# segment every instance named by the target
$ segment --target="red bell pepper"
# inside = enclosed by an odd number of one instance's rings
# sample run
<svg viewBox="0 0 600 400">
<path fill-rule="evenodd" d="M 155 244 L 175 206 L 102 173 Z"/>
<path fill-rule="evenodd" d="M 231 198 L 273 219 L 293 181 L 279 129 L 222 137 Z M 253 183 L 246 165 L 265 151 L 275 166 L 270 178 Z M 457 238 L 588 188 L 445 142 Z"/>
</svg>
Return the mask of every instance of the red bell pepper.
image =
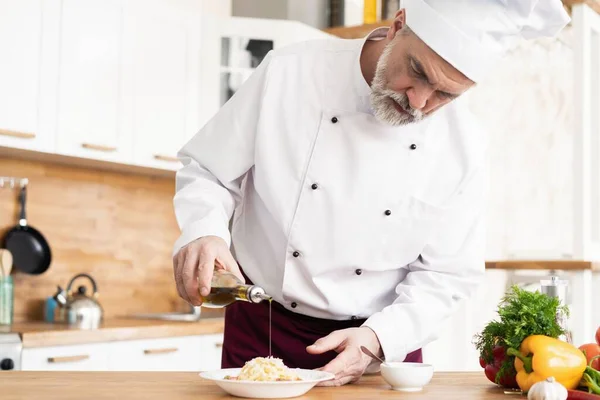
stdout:
<svg viewBox="0 0 600 400">
<path fill-rule="evenodd" d="M 505 349 L 501 346 L 494 346 L 493 353 L 494 359 L 492 364 L 488 364 L 480 357 L 480 364 L 483 369 L 484 367 L 484 372 L 487 378 L 492 382 L 500 385 L 506 388 L 511 388 L 518 389 L 519 387 L 516 380 L 516 371 L 511 370 L 506 373 L 496 381 L 497 375 L 503 363 L 507 358 Z"/>
<path fill-rule="evenodd" d="M 579 390 L 568 390 L 568 395 L 567 400 L 600 400 L 600 396 L 598 395 Z"/>
</svg>

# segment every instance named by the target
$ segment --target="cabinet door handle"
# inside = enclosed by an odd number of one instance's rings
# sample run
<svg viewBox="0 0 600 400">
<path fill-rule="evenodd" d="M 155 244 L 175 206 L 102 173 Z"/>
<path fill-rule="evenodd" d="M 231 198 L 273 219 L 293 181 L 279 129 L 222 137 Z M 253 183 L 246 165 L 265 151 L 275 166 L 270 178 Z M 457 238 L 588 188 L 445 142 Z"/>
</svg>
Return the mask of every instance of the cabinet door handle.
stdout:
<svg viewBox="0 0 600 400">
<path fill-rule="evenodd" d="M 223 343 L 215 343 L 215 347 L 217 348 L 221 348 L 223 347 Z"/>
<path fill-rule="evenodd" d="M 107 152 L 113 152 L 117 150 L 117 147 L 102 145 L 87 143 L 82 143 L 81 145 L 83 148 L 100 151 Z"/>
<path fill-rule="evenodd" d="M 36 135 L 35 133 L 14 131 L 10 130 L 0 129 L 0 135 L 14 137 L 24 139 L 33 139 L 37 136 Z"/>
<path fill-rule="evenodd" d="M 90 357 L 89 355 L 77 355 L 75 356 L 51 357 L 47 359 L 49 363 L 65 363 L 81 361 L 91 358 Z"/>
<path fill-rule="evenodd" d="M 144 350 L 144 354 L 149 355 L 158 354 L 162 354 L 173 353 L 178 351 L 178 348 L 163 348 L 159 349 L 146 349 Z"/>
<path fill-rule="evenodd" d="M 163 161 L 174 162 L 179 162 L 179 159 L 176 157 L 167 155 L 155 154 L 154 157 L 155 159 Z"/>
</svg>

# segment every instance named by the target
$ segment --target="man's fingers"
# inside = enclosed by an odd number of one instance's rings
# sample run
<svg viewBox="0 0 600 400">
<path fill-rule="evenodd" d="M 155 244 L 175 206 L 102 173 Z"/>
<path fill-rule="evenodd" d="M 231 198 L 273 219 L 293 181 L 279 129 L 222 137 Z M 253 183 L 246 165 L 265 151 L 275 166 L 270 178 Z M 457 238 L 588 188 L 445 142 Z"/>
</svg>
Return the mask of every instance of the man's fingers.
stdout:
<svg viewBox="0 0 600 400">
<path fill-rule="evenodd" d="M 347 348 L 341 352 L 332 360 L 322 368 L 323 371 L 328 372 L 335 374 L 337 379 L 342 375 L 354 372 L 355 368 L 360 362 L 360 355 L 355 352 L 353 348 Z"/>
<path fill-rule="evenodd" d="M 185 262 L 182 270 L 180 275 L 183 283 L 183 290 L 188 299 L 188 303 L 192 305 L 200 305 L 200 297 L 198 293 L 198 284 L 196 280 L 198 263 L 198 256 L 195 252 L 191 252 L 187 254 Z"/>
<path fill-rule="evenodd" d="M 232 255 L 229 251 L 225 251 L 223 255 L 223 260 L 217 260 L 222 264 L 224 264 L 225 269 L 230 272 L 237 276 L 242 282 L 245 282 L 245 279 L 240 271 L 238 263 L 237 263 Z"/>
<path fill-rule="evenodd" d="M 339 378 L 336 377 L 335 379 L 327 381 L 324 381 L 320 382 L 317 386 L 325 387 L 340 386 L 350 383 L 355 382 L 360 378 L 358 376 L 346 375 Z"/>
<path fill-rule="evenodd" d="M 206 296 L 210 293 L 211 287 L 211 283 L 215 268 L 215 261 L 213 257 L 207 257 L 203 257 L 199 266 L 198 273 L 198 279 L 197 281 L 199 292 L 202 296 Z"/>
<path fill-rule="evenodd" d="M 323 370 L 321 371 L 333 373 L 335 375 L 337 380 L 340 376 L 344 374 L 348 367 L 347 362 L 339 357 L 345 352 L 341 352 L 340 355 L 331 361 L 321 369 Z"/>
<path fill-rule="evenodd" d="M 201 305 L 202 301 L 200 296 L 205 296 L 209 294 L 211 289 L 211 282 L 215 267 L 219 268 L 223 268 L 238 276 L 243 282 L 244 280 L 237 263 L 232 256 L 223 239 L 209 236 L 199 238 L 195 241 L 190 243 L 182 248 L 173 259 L 174 267 L 174 274 L 176 285 L 179 295 L 191 305 Z"/>
<path fill-rule="evenodd" d="M 179 295 L 185 301 L 189 302 L 189 299 L 186 293 L 182 274 L 185 263 L 186 256 L 186 252 L 184 250 L 180 250 L 176 256 L 174 268 L 174 278 L 176 283 L 176 287 Z"/>
<path fill-rule="evenodd" d="M 332 373 L 336 376 L 333 380 L 329 381 L 323 382 L 323 386 L 340 386 L 358 380 L 364 370 L 361 367 L 361 351 L 354 347 L 348 347 L 320 370 Z"/>
<path fill-rule="evenodd" d="M 345 335 L 337 331 L 335 331 L 328 335 L 324 337 L 317 340 L 314 344 L 307 347 L 307 351 L 311 354 L 321 354 L 329 351 L 338 349 L 343 344 L 346 339 Z"/>
<path fill-rule="evenodd" d="M 357 339 L 364 332 L 357 329 L 346 329 L 348 330 L 335 331 L 328 335 L 318 340 L 311 346 L 307 348 L 308 353 L 318 354 L 333 350 L 338 352 L 337 356 L 319 370 L 334 374 L 334 379 L 319 383 L 319 386 L 339 386 L 358 381 L 364 372 L 369 359 L 363 354 L 359 347 L 360 341 Z"/>
</svg>

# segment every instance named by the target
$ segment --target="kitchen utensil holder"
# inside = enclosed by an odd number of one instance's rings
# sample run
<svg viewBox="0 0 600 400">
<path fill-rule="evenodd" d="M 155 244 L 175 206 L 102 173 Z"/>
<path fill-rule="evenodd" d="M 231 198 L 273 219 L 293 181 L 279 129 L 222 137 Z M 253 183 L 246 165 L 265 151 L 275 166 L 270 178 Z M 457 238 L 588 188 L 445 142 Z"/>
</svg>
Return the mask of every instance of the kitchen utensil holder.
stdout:
<svg viewBox="0 0 600 400">
<path fill-rule="evenodd" d="M 14 305 L 14 285 L 12 276 L 5 276 L 0 278 L 0 325 L 10 325 L 13 323 Z"/>
<path fill-rule="evenodd" d="M 0 176 L 0 188 L 7 188 L 14 189 L 17 184 L 21 188 L 22 188 L 27 186 L 29 182 L 27 178 L 9 177 L 4 177 Z"/>
</svg>

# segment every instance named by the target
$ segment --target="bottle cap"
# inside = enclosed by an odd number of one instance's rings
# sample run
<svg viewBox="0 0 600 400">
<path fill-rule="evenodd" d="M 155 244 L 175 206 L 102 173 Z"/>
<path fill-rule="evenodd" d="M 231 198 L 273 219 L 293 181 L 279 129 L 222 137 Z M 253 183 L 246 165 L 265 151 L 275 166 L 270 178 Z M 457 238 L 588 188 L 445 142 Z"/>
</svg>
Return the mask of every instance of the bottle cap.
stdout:
<svg viewBox="0 0 600 400">
<path fill-rule="evenodd" d="M 249 287 L 247 296 L 250 302 L 255 303 L 259 303 L 264 300 L 270 300 L 271 296 L 266 295 L 266 294 L 263 288 L 262 288 L 258 286 L 254 285 Z"/>
</svg>

